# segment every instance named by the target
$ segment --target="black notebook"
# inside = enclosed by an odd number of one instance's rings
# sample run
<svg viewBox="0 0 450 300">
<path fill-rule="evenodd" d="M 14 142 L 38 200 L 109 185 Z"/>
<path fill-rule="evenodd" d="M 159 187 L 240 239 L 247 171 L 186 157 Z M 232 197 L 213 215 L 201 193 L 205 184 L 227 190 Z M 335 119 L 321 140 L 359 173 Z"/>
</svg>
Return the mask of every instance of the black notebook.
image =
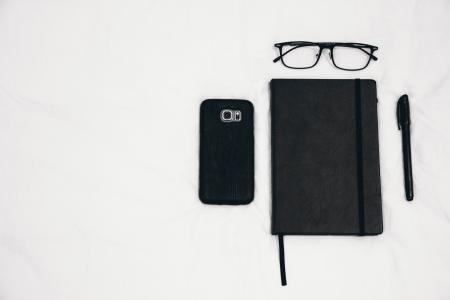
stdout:
<svg viewBox="0 0 450 300">
<path fill-rule="evenodd" d="M 273 79 L 271 83 L 272 165 L 272 233 L 280 237 L 280 262 L 282 270 L 282 280 L 285 285 L 284 270 L 283 235 L 373 235 L 382 233 L 382 217 L 379 159 L 376 84 L 374 80 L 319 80 L 297 79 Z"/>
</svg>

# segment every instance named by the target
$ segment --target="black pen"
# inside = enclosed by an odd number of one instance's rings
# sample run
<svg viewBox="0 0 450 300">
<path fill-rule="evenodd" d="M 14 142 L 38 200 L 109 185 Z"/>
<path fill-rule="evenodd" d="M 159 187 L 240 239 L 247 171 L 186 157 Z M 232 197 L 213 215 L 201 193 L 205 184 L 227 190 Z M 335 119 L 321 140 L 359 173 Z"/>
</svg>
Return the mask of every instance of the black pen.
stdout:
<svg viewBox="0 0 450 300">
<path fill-rule="evenodd" d="M 404 175 L 405 189 L 406 199 L 409 201 L 413 200 L 413 183 L 412 172 L 411 153 L 410 130 L 410 110 L 408 97 L 406 94 L 401 96 L 397 103 L 397 118 L 399 131 L 401 128 L 402 138 L 403 159 Z"/>
</svg>

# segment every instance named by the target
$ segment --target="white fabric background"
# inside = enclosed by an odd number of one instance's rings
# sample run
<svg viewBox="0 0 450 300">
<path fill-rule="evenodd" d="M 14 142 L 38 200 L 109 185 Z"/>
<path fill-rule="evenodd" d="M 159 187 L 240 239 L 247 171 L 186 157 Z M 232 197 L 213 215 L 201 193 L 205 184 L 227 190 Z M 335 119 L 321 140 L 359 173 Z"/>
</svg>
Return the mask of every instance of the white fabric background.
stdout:
<svg viewBox="0 0 450 300">
<path fill-rule="evenodd" d="M 265 0 L 189 1 L 157 0 L 41 0 L 0 0 L 0 299 L 324 299 L 450 299 L 450 140 L 448 131 L 450 123 L 450 1 L 269 1 Z M 375 78 L 378 84 L 381 173 L 385 232 L 378 237 L 286 237 L 288 287 L 280 287 L 276 238 L 270 235 L 269 118 L 268 82 L 272 78 L 356 78 Z M 197 198 L 198 179 L 198 136 L 199 104 L 205 98 L 249 98 L 255 105 L 256 173 L 256 195 L 253 203 L 243 207 L 204 206 Z M 276 55 L 273 43 L 288 40 L 367 42 L 379 46 L 379 60 L 360 73 L 336 70 L 325 55 L 314 69 L 301 71 L 287 69 L 271 61 Z M 395 102 L 402 93 L 409 93 L 412 106 L 412 135 L 415 200 L 409 204 L 404 197 L 400 132 L 396 129 Z"/>
</svg>

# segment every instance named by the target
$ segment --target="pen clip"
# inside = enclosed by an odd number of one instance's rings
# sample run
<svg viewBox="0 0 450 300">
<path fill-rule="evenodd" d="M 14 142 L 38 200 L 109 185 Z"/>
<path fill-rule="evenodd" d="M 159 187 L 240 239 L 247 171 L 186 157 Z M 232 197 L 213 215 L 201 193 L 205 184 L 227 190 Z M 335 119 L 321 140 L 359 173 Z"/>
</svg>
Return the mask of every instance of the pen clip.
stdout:
<svg viewBox="0 0 450 300">
<path fill-rule="evenodd" d="M 400 112 L 399 108 L 400 104 L 400 102 L 401 101 L 397 102 L 397 106 L 396 110 L 397 120 L 398 130 L 401 130 L 400 116 Z"/>
</svg>

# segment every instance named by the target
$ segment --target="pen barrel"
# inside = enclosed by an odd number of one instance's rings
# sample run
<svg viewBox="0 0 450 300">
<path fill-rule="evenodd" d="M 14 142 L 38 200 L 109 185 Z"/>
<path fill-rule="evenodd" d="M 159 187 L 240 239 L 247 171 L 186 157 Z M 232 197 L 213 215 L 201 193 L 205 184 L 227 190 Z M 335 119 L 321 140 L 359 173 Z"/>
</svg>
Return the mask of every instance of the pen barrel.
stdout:
<svg viewBox="0 0 450 300">
<path fill-rule="evenodd" d="M 402 126 L 402 143 L 403 157 L 404 175 L 405 191 L 407 200 L 413 200 L 413 184 L 412 171 L 411 152 L 410 129 L 410 124 Z"/>
</svg>

